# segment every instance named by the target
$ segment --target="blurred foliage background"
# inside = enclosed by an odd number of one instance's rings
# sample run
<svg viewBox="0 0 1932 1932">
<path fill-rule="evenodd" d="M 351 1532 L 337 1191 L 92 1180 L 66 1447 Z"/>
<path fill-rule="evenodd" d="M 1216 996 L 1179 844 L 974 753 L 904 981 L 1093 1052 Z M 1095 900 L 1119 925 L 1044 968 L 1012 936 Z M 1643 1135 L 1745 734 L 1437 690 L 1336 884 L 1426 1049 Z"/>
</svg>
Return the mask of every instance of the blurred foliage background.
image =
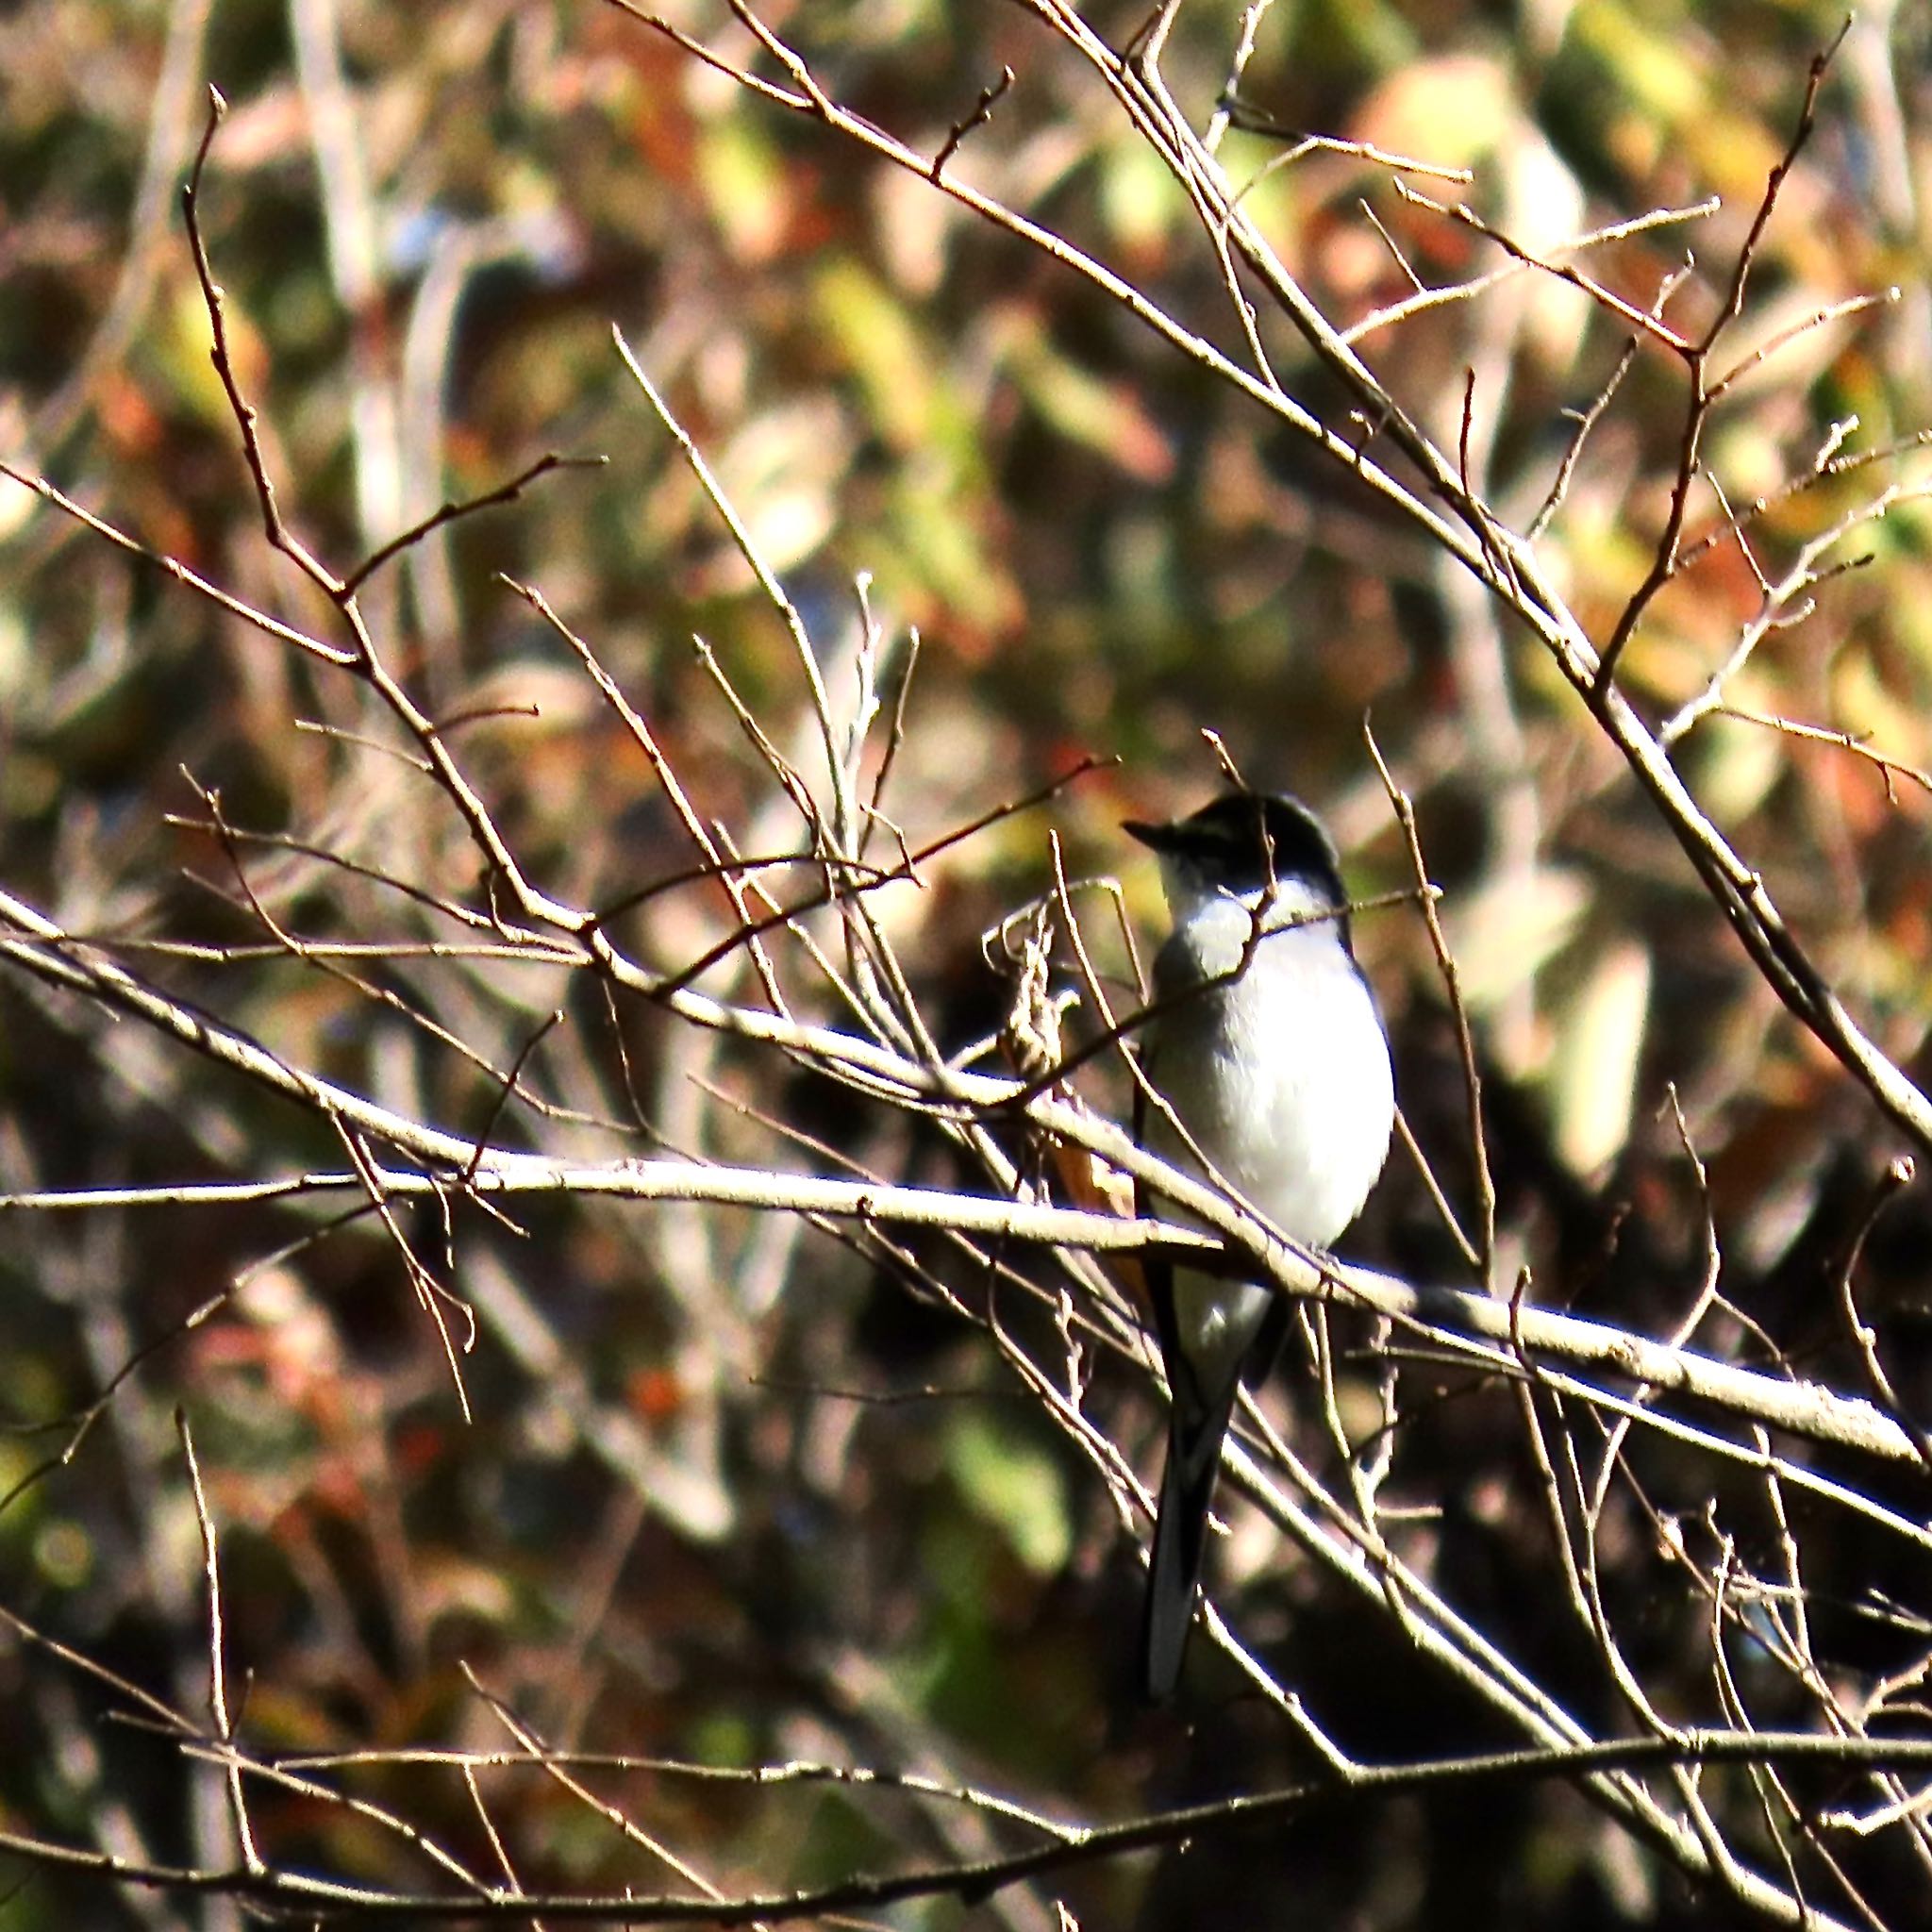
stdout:
<svg viewBox="0 0 1932 1932">
<path fill-rule="evenodd" d="M 1694 1298 L 1705 1261 L 1701 1203 L 1667 1086 L 1708 1174 L 1725 1291 L 1745 1324 L 1715 1331 L 1858 1388 L 1831 1286 L 1897 1136 L 1781 1014 L 1612 751 L 1459 572 L 1339 472 L 1024 245 L 592 0 L 30 0 L 0 17 L 0 455 L 271 612 L 320 627 L 324 603 L 265 548 L 182 232 L 176 191 L 204 125 L 206 82 L 229 102 L 203 193 L 242 382 L 261 410 L 267 458 L 303 540 L 338 568 L 547 452 L 608 458 L 453 525 L 375 578 L 364 593 L 390 660 L 441 717 L 525 861 L 551 891 L 610 907 L 679 867 L 684 853 L 654 776 L 556 636 L 499 576 L 533 583 L 647 717 L 701 808 L 750 853 L 785 849 L 796 826 L 692 643 L 700 636 L 780 747 L 809 744 L 799 668 L 769 606 L 612 349 L 614 322 L 668 394 L 845 679 L 860 620 L 857 578 L 893 641 L 889 693 L 921 638 L 890 805 L 915 847 L 1092 756 L 1119 762 L 996 825 L 880 902 L 942 1045 L 997 1027 L 1008 993 L 979 934 L 1050 881 L 1049 826 L 1073 872 L 1119 872 L 1141 931 L 1158 916 L 1122 814 L 1185 809 L 1219 782 L 1204 725 L 1257 783 L 1296 789 L 1336 827 L 1361 894 L 1401 888 L 1407 861 L 1361 738 L 1369 718 L 1419 810 L 1488 1075 L 1506 1275 L 1526 1267 L 1541 1300 L 1661 1330 Z M 553 1744 L 729 1766 L 808 1758 L 918 1770 L 1064 1815 L 1121 1814 L 1280 1779 L 1304 1767 L 1273 1716 L 1208 1663 L 1182 1715 L 1136 1710 L 1127 1690 L 1140 1573 L 1111 1501 L 968 1322 L 860 1245 L 776 1216 L 561 1201 L 523 1216 L 528 1238 L 469 1227 L 457 1271 L 482 1338 L 465 1364 L 466 1424 L 433 1330 L 379 1231 L 264 1204 L 5 1217 L 0 1490 L 68 1439 L 31 1431 L 84 1407 L 137 1351 L 162 1344 L 67 1464 L 0 1510 L 0 1598 L 38 1627 L 184 1708 L 200 1708 L 207 1676 L 202 1574 L 174 1407 L 191 1416 L 223 1539 L 231 1653 L 261 1749 L 512 1744 L 464 1666 Z M 558 1108 L 497 1130 L 581 1158 L 664 1149 L 768 1164 L 955 1178 L 954 1156 L 895 1113 L 876 1116 L 774 1057 L 727 1048 L 527 969 L 398 958 L 337 974 L 279 957 L 157 953 L 158 942 L 236 947 L 258 929 L 215 841 L 181 823 L 217 788 L 229 819 L 285 839 L 250 852 L 264 905 L 316 938 L 422 937 L 395 894 L 316 853 L 474 893 L 479 868 L 453 816 L 386 752 L 365 696 L 0 483 L 0 882 L 341 1082 L 457 1131 L 483 1132 L 494 1091 L 423 1024 L 502 1067 L 561 1001 L 530 1076 Z M 1690 249 L 1728 262 L 1790 137 L 1807 65 L 1841 9 L 1809 0 L 1282 0 L 1241 85 L 1257 110 L 1476 174 L 1469 198 L 1531 246 L 1713 193 L 1722 211 L 1622 241 L 1590 271 L 1645 307 Z M 1931 423 L 1932 15 L 1863 6 L 1758 255 L 1737 349 L 1770 343 L 1818 309 L 1895 285 L 1890 306 L 1798 335 L 1739 381 L 1704 455 L 1733 506 L 1775 499 L 1655 605 L 1623 662 L 1632 697 L 1657 718 L 1695 698 L 1775 576 L 1909 466 L 1873 466 L 1783 497 L 1840 425 L 1845 450 L 1877 449 Z M 921 0 L 772 7 L 822 80 L 864 116 L 928 154 L 1005 67 L 1016 77 L 948 165 L 1236 341 L 1193 212 L 1090 75 L 1023 8 Z M 1237 1866 L 1171 1856 L 1069 1878 L 1080 1924 L 1696 1924 L 1702 1908 L 1570 1790 L 1484 1790 L 1257 1842 Z M 1881 1044 L 1922 1074 L 1927 1015 L 1926 781 L 1738 717 L 1709 716 L 1678 745 L 1680 763 Z M 289 1172 L 341 1162 L 316 1123 L 22 977 L 0 987 L 0 1188 L 75 1190 Z M 1360 347 L 1391 390 L 1454 448 L 1469 371 L 1473 469 L 1514 523 L 1543 501 L 1628 332 L 1578 291 L 1536 275 L 1374 331 Z M 1932 558 L 1908 499 L 1831 554 L 1872 560 L 1833 580 L 1725 688 L 1732 708 L 1862 737 L 1907 769 L 1932 764 Z M 25 1641 L 0 1640 L 0 1821 L 137 1855 L 219 1859 L 221 1794 L 187 1790 L 114 1700 Z M 1439 1582 L 1485 1626 L 1581 1698 L 1582 1662 L 1534 1579 L 1539 1536 L 1512 1404 L 1453 1389 L 1400 1452 Z M 1225 1600 L 1326 1722 L 1365 1759 L 1504 1741 L 1234 1505 Z M 808 1785 L 769 1793 L 637 1772 L 609 1792 L 724 1889 L 772 1889 L 986 1849 L 974 1814 Z M 1468 228 L 1399 197 L 1386 170 L 1325 152 L 1272 167 L 1282 144 L 1233 131 L 1221 158 L 1310 293 L 1341 324 L 1503 262 Z M 1607 410 L 1542 540 L 1585 622 L 1606 627 L 1648 566 L 1682 432 L 1682 371 L 1645 350 Z M 1407 1119 L 1465 1211 L 1472 1196 L 1460 1077 L 1444 1000 L 1411 911 L 1357 921 L 1357 943 L 1396 1040 Z M 635 1849 L 553 1786 L 493 1774 L 486 1794 L 526 1884 L 635 1879 Z M 1928 1212 L 1913 1189 L 1867 1242 L 1859 1281 L 1901 1396 L 1926 1414 Z M 1711 1697 L 1696 1609 L 1662 1583 L 1627 1509 L 1619 1609 L 1660 1705 L 1688 1720 Z M 1345 1251 L 1429 1280 L 1463 1265 L 1399 1155 Z M 340 1807 L 264 1794 L 258 1824 L 285 1859 L 393 1876 L 394 1845 Z M 23 1884 L 10 1923 L 214 1923 L 227 1908 L 117 1893 L 75 1879 Z M 1851 1682 L 1899 1671 L 1924 1646 L 1911 1629 L 1821 1595 L 1821 1647 Z M 391 1767 L 360 1785 L 487 1861 L 477 1816 L 454 1774 Z M 1226 74 L 1239 8 L 1185 8 L 1167 72 L 1199 121 Z M 664 966 L 701 948 L 708 905 L 687 887 L 618 915 L 626 942 Z M 1090 1407 L 1146 1471 L 1160 1421 L 1142 1374 L 1102 1363 Z M 908 1910 L 892 1923 L 1054 1923 L 1046 1892 Z M 1312 409 L 1339 416 L 1336 393 L 1285 330 L 1267 329 L 1276 370 Z M 1695 1517 L 1709 1470 L 1652 1461 L 1656 1508 Z M 690 0 L 675 18 L 732 60 L 753 60 L 724 7 Z M 1847 1573 L 1931 1615 L 1916 1576 L 1846 1555 Z M 1700 321 L 1723 299 L 1720 270 L 1687 282 L 1671 315 Z M 1741 1482 L 1723 1504 L 1743 1538 L 1775 1538 Z M 1923 1895 L 1923 1872 L 1874 1865 L 1879 1899 Z M 1097 913 L 1090 936 L 1126 985 L 1124 948 Z M 1091 6 L 1118 44 L 1137 4 Z M 191 1331 L 183 1318 L 239 1278 L 241 1291 Z"/>
</svg>

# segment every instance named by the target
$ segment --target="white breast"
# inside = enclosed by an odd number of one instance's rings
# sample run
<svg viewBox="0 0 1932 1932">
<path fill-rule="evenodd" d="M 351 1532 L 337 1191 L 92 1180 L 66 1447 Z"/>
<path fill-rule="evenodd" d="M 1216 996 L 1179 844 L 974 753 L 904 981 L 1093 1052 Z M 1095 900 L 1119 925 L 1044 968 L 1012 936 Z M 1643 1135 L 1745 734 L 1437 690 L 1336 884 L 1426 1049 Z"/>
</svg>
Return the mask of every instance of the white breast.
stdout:
<svg viewBox="0 0 1932 1932">
<path fill-rule="evenodd" d="M 1162 949 L 1155 975 L 1163 1000 L 1179 994 L 1179 1002 L 1157 1022 L 1150 1046 L 1150 1075 L 1219 1176 L 1287 1236 L 1311 1245 L 1326 1247 L 1355 1219 L 1385 1160 L 1392 1127 L 1393 1090 L 1387 1042 L 1368 988 L 1330 922 L 1271 932 L 1254 945 L 1252 916 L 1238 901 L 1223 897 L 1195 903 Z M 1202 1172 L 1180 1137 L 1150 1109 L 1147 1144 L 1178 1166 Z M 1190 996 L 1180 990 L 1233 970 L 1252 944 L 1252 956 L 1241 978 Z"/>
</svg>

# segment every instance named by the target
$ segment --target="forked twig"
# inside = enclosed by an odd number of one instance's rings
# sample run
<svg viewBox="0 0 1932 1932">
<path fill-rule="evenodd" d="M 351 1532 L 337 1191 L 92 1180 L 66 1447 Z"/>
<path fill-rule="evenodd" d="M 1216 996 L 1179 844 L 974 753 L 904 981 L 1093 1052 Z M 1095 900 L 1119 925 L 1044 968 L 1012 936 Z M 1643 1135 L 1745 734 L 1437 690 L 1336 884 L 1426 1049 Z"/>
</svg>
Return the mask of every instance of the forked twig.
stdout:
<svg viewBox="0 0 1932 1932">
<path fill-rule="evenodd" d="M 1686 394 L 1676 472 L 1664 524 L 1646 575 L 1626 601 L 1601 653 L 1594 681 L 1594 695 L 1600 701 L 1613 682 L 1618 662 L 1643 614 L 1681 566 L 1680 545 L 1693 480 L 1699 473 L 1701 444 L 1718 391 L 1708 376 L 1708 361 L 1720 340 L 1741 314 L 1748 282 L 1764 235 L 1790 171 L 1815 130 L 1818 101 L 1824 76 L 1851 25 L 1849 14 L 1835 37 L 1810 62 L 1802 108 L 1781 160 L 1772 168 L 1748 232 L 1736 256 L 1723 303 L 1699 338 L 1673 341 L 1686 366 Z M 1741 364 L 1724 379 L 1731 380 L 1747 365 Z"/>
</svg>

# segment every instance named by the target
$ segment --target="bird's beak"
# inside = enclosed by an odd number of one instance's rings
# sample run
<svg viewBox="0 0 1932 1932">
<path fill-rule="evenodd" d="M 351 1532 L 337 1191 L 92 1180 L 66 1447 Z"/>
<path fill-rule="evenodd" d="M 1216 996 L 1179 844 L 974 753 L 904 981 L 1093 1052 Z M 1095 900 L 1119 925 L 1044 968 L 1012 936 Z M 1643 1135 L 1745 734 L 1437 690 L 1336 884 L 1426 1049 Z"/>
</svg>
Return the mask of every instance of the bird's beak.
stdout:
<svg viewBox="0 0 1932 1932">
<path fill-rule="evenodd" d="M 1158 853 L 1173 850 L 1177 842 L 1175 836 L 1176 826 L 1173 822 L 1155 823 L 1129 820 L 1122 822 L 1122 829 L 1138 841 Z"/>
</svg>

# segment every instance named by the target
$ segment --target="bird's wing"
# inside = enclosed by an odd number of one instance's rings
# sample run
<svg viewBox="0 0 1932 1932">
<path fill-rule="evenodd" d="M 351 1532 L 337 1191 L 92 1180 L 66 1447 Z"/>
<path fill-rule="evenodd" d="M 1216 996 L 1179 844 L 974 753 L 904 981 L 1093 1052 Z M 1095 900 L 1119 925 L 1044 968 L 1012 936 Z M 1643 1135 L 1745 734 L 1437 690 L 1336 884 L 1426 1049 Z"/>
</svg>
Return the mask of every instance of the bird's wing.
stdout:
<svg viewBox="0 0 1932 1932">
<path fill-rule="evenodd" d="M 1174 1691 L 1183 1663 L 1205 1553 L 1208 1516 L 1224 1439 L 1242 1377 L 1241 1365 L 1258 1353 L 1258 1342 L 1224 1362 L 1202 1360 L 1188 1345 L 1176 1307 L 1174 1267 L 1164 1257 L 1148 1257 L 1143 1269 L 1171 1391 L 1168 1447 L 1159 1493 L 1142 1624 L 1143 1686 L 1151 1701 L 1165 1701 Z M 1137 1144 L 1147 1144 L 1151 1103 L 1143 1087 L 1136 1083 L 1133 1128 Z M 1146 1084 L 1159 1091 L 1158 1037 L 1150 1040 L 1141 1058 Z M 1144 1216 L 1156 1211 L 1151 1190 L 1137 1181 L 1136 1211 Z M 1273 1307 L 1259 1333 L 1276 1331 Z M 1157 991 L 1162 981 L 1157 961 Z"/>
<path fill-rule="evenodd" d="M 1143 1609 L 1142 1644 L 1144 1688 L 1150 1700 L 1165 1701 L 1177 1682 L 1192 1616 L 1193 1599 L 1202 1561 L 1207 1514 L 1219 1451 L 1219 1435 L 1213 1438 L 1203 1484 L 1199 1454 L 1184 1455 L 1181 1441 L 1198 1432 L 1184 1429 L 1180 1421 L 1185 1373 L 1174 1316 L 1172 1262 L 1161 1257 L 1144 1256 L 1142 1269 L 1172 1392 L 1168 1449 L 1161 1481 Z M 1157 1079 L 1154 1038 L 1144 1036 L 1140 1057 L 1142 1078 L 1135 1082 L 1132 1127 L 1136 1145 L 1146 1146 L 1150 1106 L 1147 1090 Z M 1136 1178 L 1136 1214 L 1144 1219 L 1157 1209 L 1147 1183 Z"/>
<path fill-rule="evenodd" d="M 1171 1695 L 1177 1682 L 1191 1624 L 1222 1449 L 1241 1384 L 1257 1385 L 1279 1351 L 1291 1310 L 1285 1299 L 1270 1295 L 1257 1312 L 1255 1284 L 1200 1276 L 1188 1270 L 1189 1323 L 1198 1319 L 1197 1301 L 1212 1300 L 1234 1329 L 1235 1347 L 1191 1347 L 1176 1300 L 1175 1270 L 1165 1258 L 1149 1257 L 1142 1263 L 1171 1392 L 1168 1449 L 1159 1495 L 1142 1626 L 1143 1683 L 1148 1696 L 1158 1703 Z M 1172 992 L 1178 966 L 1180 985 L 1192 977 L 1165 949 L 1156 962 L 1156 993 Z M 1134 1113 L 1135 1141 L 1147 1144 L 1152 1104 L 1137 1082 Z M 1146 1084 L 1159 1091 L 1158 1033 L 1141 1053 Z M 1151 1190 L 1137 1182 L 1136 1210 L 1143 1216 L 1155 1211 Z M 1238 1331 L 1253 1324 L 1243 1346 Z"/>
</svg>

